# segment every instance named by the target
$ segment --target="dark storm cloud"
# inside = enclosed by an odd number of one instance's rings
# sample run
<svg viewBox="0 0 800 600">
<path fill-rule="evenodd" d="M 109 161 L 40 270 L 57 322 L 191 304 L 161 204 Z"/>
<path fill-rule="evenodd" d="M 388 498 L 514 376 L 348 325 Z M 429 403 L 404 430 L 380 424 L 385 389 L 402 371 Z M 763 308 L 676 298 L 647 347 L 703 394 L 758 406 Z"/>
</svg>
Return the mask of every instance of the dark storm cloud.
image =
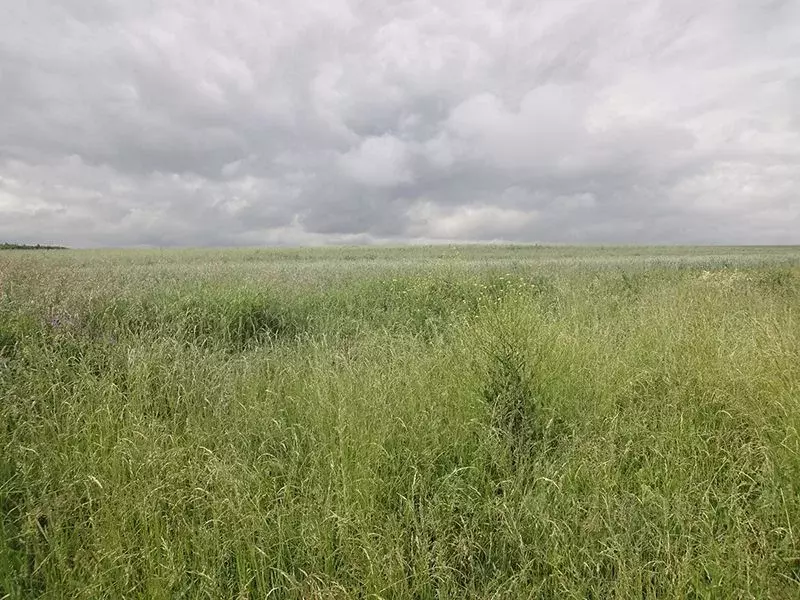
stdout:
<svg viewBox="0 0 800 600">
<path fill-rule="evenodd" d="M 182 1 L 152 3 L 29 0 L 11 4 L 0 24 L 0 239 L 62 243 L 77 246 L 279 244 L 421 240 L 496 240 L 572 242 L 797 242 L 800 229 L 800 1 L 755 2 L 660 0 L 554 0 L 537 3 L 450 0 L 359 3 L 347 0 L 282 2 L 239 0 L 229 3 Z"/>
</svg>

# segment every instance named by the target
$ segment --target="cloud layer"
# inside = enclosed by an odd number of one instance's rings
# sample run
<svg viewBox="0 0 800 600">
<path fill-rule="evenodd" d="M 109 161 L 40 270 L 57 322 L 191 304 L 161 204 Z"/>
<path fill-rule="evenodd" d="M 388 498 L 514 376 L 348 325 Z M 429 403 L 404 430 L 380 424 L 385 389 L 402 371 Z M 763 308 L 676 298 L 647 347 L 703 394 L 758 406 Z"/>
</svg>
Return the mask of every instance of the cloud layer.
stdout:
<svg viewBox="0 0 800 600">
<path fill-rule="evenodd" d="M 188 0 L 138 4 L 122 0 L 30 0 L 9 5 L 0 27 L 0 240 L 62 243 L 78 247 L 132 245 L 236 245 L 500 240 L 542 242 L 734 243 L 800 243 L 800 0 L 658 0 L 546 0 L 541 2 L 470 0 L 408 0 L 400 2 L 236 0 L 224 3 Z"/>
</svg>

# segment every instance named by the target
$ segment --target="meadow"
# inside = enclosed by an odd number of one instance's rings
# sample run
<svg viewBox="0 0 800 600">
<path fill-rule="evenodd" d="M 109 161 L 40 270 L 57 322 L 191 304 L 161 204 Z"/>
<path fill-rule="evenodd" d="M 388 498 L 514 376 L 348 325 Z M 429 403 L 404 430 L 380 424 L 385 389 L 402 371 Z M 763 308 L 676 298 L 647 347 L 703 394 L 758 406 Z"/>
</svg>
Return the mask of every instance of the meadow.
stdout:
<svg viewBox="0 0 800 600">
<path fill-rule="evenodd" d="M 800 589 L 800 248 L 443 246 L 390 248 L 74 251 L 0 251 L 0 598 L 468 598 L 617 599 L 798 598 Z"/>
</svg>

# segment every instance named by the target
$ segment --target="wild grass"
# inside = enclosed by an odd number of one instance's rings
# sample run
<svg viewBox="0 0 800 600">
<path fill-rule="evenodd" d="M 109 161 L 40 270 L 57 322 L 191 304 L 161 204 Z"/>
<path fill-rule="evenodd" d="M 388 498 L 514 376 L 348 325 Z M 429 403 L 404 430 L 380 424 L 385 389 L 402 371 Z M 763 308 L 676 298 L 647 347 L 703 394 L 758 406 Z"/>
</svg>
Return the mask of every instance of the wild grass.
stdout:
<svg viewBox="0 0 800 600">
<path fill-rule="evenodd" d="M 795 598 L 800 593 L 800 250 L 787 248 L 561 248 L 475 246 L 453 248 L 0 253 L 0 598 Z"/>
</svg>

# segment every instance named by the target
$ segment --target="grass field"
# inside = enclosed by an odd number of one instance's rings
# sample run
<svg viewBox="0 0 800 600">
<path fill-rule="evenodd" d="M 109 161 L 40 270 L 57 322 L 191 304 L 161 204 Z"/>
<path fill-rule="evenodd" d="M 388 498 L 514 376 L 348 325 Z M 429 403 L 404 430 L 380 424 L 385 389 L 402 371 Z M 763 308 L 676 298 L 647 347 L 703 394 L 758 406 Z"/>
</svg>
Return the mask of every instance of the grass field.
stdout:
<svg viewBox="0 0 800 600">
<path fill-rule="evenodd" d="M 452 247 L 253 250 L 0 252 L 0 598 L 798 598 L 800 590 L 800 248 L 603 248 L 468 246 Z"/>
</svg>

